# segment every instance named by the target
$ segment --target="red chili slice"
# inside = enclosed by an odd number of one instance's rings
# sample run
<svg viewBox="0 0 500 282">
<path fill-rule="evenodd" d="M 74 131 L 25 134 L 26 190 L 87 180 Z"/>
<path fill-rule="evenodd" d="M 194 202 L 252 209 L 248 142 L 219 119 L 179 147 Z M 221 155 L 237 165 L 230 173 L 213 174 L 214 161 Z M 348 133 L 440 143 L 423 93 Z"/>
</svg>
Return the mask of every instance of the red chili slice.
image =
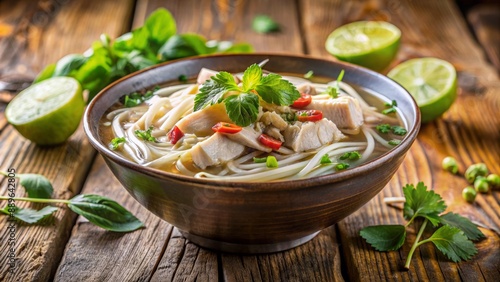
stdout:
<svg viewBox="0 0 500 282">
<path fill-rule="evenodd" d="M 321 111 L 317 110 L 301 110 L 303 111 L 299 111 L 296 113 L 299 121 L 304 122 L 309 121 L 314 122 L 319 121 L 323 119 L 323 115 Z"/>
<path fill-rule="evenodd" d="M 270 148 L 274 150 L 279 150 L 282 144 L 282 142 L 265 134 L 261 134 L 258 138 L 258 141 L 265 146 Z"/>
<path fill-rule="evenodd" d="M 223 122 L 219 122 L 213 126 L 212 129 L 212 130 L 216 132 L 223 133 L 232 134 L 240 132 L 242 129 L 243 128 L 239 126 L 231 123 Z"/>
<path fill-rule="evenodd" d="M 175 127 L 169 132 L 167 136 L 171 143 L 175 145 L 184 135 L 184 134 L 177 126 L 173 126 Z"/>
<path fill-rule="evenodd" d="M 292 107 L 299 108 L 303 108 L 310 104 L 312 100 L 312 99 L 311 95 L 304 93 L 300 93 L 301 97 L 300 97 L 296 100 L 293 102 Z"/>
</svg>

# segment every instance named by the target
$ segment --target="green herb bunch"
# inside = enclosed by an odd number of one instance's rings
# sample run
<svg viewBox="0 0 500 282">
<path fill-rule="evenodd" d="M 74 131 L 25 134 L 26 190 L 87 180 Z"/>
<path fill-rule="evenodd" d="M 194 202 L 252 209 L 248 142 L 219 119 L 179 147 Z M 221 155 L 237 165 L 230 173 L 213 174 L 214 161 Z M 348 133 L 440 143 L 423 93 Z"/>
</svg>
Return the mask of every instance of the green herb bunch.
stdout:
<svg viewBox="0 0 500 282">
<path fill-rule="evenodd" d="M 425 243 L 432 242 L 436 247 L 440 251 L 444 254 L 451 260 L 455 262 L 469 259 L 478 252 L 472 241 L 485 237 L 483 233 L 468 219 L 452 212 L 442 214 L 447 207 L 440 195 L 431 190 L 427 189 L 423 182 L 419 182 L 415 188 L 411 183 L 402 188 L 406 200 L 404 206 L 403 211 L 404 217 L 409 221 L 404 225 L 381 225 L 365 227 L 360 231 L 360 235 L 373 247 L 379 251 L 386 251 L 399 250 L 404 243 L 406 238 L 406 228 L 418 219 L 423 219 L 419 231 L 406 259 L 405 268 L 408 269 L 410 265 L 412 257 L 416 248 Z M 426 226 L 430 221 L 433 233 L 427 239 L 422 239 Z"/>
<path fill-rule="evenodd" d="M 166 61 L 190 56 L 217 53 L 236 53 L 253 52 L 253 47 L 248 44 L 233 44 L 227 41 L 209 41 L 197 34 L 178 34 L 175 20 L 168 10 L 161 8 L 154 11 L 145 21 L 144 25 L 128 33 L 122 35 L 112 42 L 108 35 L 102 34 L 99 41 L 94 42 L 89 50 L 82 54 L 71 54 L 62 58 L 56 63 L 51 64 L 41 71 L 34 82 L 38 82 L 51 77 L 60 76 L 71 76 L 78 80 L 84 89 L 89 90 L 89 101 L 103 88 L 110 83 L 132 72 Z"/>
<path fill-rule="evenodd" d="M 117 232 L 129 232 L 144 227 L 143 223 L 127 210 L 116 202 L 110 199 L 99 195 L 87 194 L 78 195 L 68 200 L 60 199 L 50 199 L 53 192 L 53 186 L 47 178 L 38 174 L 17 174 L 16 177 L 19 178 L 19 184 L 25 188 L 28 197 L 12 197 L 0 196 L 0 200 L 6 200 L 10 203 L 2 209 L 0 209 L 0 213 L 11 215 L 19 221 L 30 224 L 41 223 L 59 209 L 54 206 L 46 206 L 40 210 L 36 210 L 28 208 L 20 208 L 10 202 L 14 201 L 24 201 L 37 203 L 54 204 L 65 204 L 74 212 L 86 218 L 92 223 L 104 229 Z M 0 174 L 7 176 L 7 173 L 0 171 Z"/>
<path fill-rule="evenodd" d="M 194 101 L 194 111 L 200 110 L 208 106 L 224 102 L 228 116 L 233 122 L 239 126 L 245 127 L 256 121 L 259 111 L 260 99 L 270 104 L 281 106 L 288 106 L 301 96 L 294 85 L 277 74 L 270 73 L 264 77 L 262 69 L 258 64 L 253 64 L 245 70 L 242 80 L 242 86 L 237 85 L 233 77 L 230 73 L 223 71 L 220 72 L 201 85 L 200 89 L 200 93 L 196 94 Z M 229 96 L 224 96 L 231 91 Z"/>
</svg>

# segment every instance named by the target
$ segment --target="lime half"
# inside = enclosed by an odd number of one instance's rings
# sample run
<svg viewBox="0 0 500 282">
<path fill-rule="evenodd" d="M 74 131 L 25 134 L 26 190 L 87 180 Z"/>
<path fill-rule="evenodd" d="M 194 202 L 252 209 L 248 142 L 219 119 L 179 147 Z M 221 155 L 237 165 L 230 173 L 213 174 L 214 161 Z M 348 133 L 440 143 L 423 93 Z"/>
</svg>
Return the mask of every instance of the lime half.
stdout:
<svg viewBox="0 0 500 282">
<path fill-rule="evenodd" d="M 39 145 L 53 145 L 62 143 L 77 129 L 83 114 L 85 106 L 82 94 L 82 90 L 78 81 L 70 77 L 54 77 L 34 84 L 22 91 L 10 102 L 5 111 L 6 118 L 19 132 L 21 135 Z"/>
<path fill-rule="evenodd" d="M 457 76 L 455 68 L 449 62 L 435 58 L 419 58 L 406 61 L 398 65 L 389 72 L 388 76 L 405 87 L 415 99 L 421 111 L 422 122 L 428 122 L 442 115 L 452 104 L 457 96 Z"/>
<path fill-rule="evenodd" d="M 399 48 L 401 35 L 401 31 L 395 26 L 387 22 L 379 21 L 360 21 L 347 24 L 340 27 L 333 31 L 327 38 L 325 45 L 327 51 L 340 60 L 352 63 L 366 67 L 376 71 L 382 71 L 388 66 L 395 57 Z"/>
</svg>

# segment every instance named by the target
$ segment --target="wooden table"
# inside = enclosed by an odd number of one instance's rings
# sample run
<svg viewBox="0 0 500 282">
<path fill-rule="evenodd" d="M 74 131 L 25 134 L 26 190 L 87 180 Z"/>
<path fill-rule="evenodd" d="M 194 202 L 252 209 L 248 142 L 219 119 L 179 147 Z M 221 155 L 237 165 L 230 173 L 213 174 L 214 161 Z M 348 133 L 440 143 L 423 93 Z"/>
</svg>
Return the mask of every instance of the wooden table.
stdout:
<svg viewBox="0 0 500 282">
<path fill-rule="evenodd" d="M 471 11 L 468 18 L 477 32 L 478 43 L 454 2 L 429 0 L 409 1 L 351 1 L 335 0 L 309 1 L 221 0 L 217 1 L 91 0 L 79 1 L 57 0 L 19 1 L 0 1 L 0 81 L 16 82 L 8 85 L 0 82 L 0 88 L 17 87 L 29 82 L 46 65 L 70 53 L 81 53 L 104 32 L 114 38 L 142 24 L 149 13 L 162 5 L 172 12 L 177 21 L 179 32 L 197 32 L 208 38 L 250 42 L 259 51 L 306 54 L 333 60 L 324 47 L 326 36 L 338 26 L 355 20 L 384 20 L 394 23 L 402 30 L 402 46 L 395 63 L 414 57 L 434 56 L 450 61 L 458 70 L 460 87 L 457 101 L 444 116 L 424 126 L 400 169 L 380 194 L 358 211 L 334 226 L 326 229 L 310 242 L 289 251 L 267 255 L 243 256 L 218 253 L 202 249 L 184 239 L 175 228 L 150 213 L 128 195 L 89 144 L 81 128 L 63 145 L 50 148 L 40 148 L 21 137 L 5 120 L 3 110 L 12 93 L 0 91 L 0 170 L 14 168 L 19 172 L 42 173 L 53 182 L 55 189 L 54 197 L 67 199 L 78 193 L 92 193 L 106 195 L 124 205 L 145 223 L 145 229 L 126 234 L 110 233 L 89 223 L 66 208 L 59 208 L 54 220 L 45 225 L 28 226 L 20 224 L 16 232 L 17 269 L 15 274 L 8 273 L 7 256 L 7 240 L 0 240 L 0 281 L 167 281 L 171 280 L 204 281 L 365 281 L 369 280 L 436 281 L 500 281 L 500 236 L 490 229 L 481 228 L 487 238 L 476 244 L 480 252 L 469 262 L 451 263 L 431 245 L 424 245 L 415 253 L 410 271 L 401 270 L 410 244 L 395 252 L 376 252 L 358 235 L 361 228 L 375 224 L 396 224 L 404 222 L 401 211 L 387 206 L 381 201 L 388 196 L 401 196 L 403 184 L 423 181 L 440 194 L 448 204 L 449 209 L 493 229 L 500 230 L 500 191 L 479 195 L 474 205 L 462 201 L 461 191 L 467 184 L 463 178 L 444 172 L 440 164 L 444 157 L 450 155 L 458 159 L 461 174 L 471 163 L 484 162 L 493 172 L 500 173 L 500 82 L 497 70 L 488 61 L 495 63 L 498 69 L 499 49 L 498 6 Z M 281 24 L 281 32 L 268 35 L 256 34 L 250 27 L 254 15 L 263 13 L 269 15 Z M 7 237 L 7 221 L 5 216 L 0 219 L 1 237 Z M 0 177 L 0 194 L 6 195 L 7 180 Z M 25 193 L 19 188 L 17 197 Z"/>
</svg>

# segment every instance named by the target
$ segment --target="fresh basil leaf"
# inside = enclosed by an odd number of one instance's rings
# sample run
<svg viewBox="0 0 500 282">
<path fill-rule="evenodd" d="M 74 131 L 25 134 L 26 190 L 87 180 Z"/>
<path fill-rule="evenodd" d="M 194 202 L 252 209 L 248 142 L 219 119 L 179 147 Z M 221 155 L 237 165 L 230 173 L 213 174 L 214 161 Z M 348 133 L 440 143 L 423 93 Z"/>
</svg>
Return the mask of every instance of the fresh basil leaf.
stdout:
<svg viewBox="0 0 500 282">
<path fill-rule="evenodd" d="M 111 75 L 110 58 L 101 50 L 96 49 L 95 51 L 100 51 L 93 54 L 89 59 L 76 73 L 75 77 L 81 84 L 83 89 L 87 89 L 89 92 L 89 101 L 103 88 L 111 81 Z"/>
<path fill-rule="evenodd" d="M 366 240 L 372 247 L 379 251 L 385 251 L 398 250 L 403 244 L 405 240 L 406 236 L 406 230 L 405 226 L 401 225 L 379 225 L 375 226 L 370 226 L 363 228 L 360 232 L 360 236 Z"/>
<path fill-rule="evenodd" d="M 136 230 L 144 226 L 143 223 L 127 210 L 116 202 L 108 198 L 102 196 L 89 194 L 79 195 L 69 200 L 68 207 L 76 213 L 86 218 L 92 223 L 107 230 L 118 232 L 128 232 Z"/>
<path fill-rule="evenodd" d="M 403 212 L 406 219 L 410 219 L 415 216 L 421 216 L 427 218 L 435 227 L 439 222 L 439 214 L 443 212 L 446 208 L 446 205 L 440 195 L 431 190 L 427 190 L 427 188 L 423 182 L 418 182 L 416 189 L 412 184 L 408 184 L 403 187 L 403 192 L 406 200 L 404 204 Z"/>
<path fill-rule="evenodd" d="M 10 216 L 11 212 L 9 209 L 13 209 L 13 216 L 18 220 L 30 224 L 38 223 L 51 216 L 54 212 L 58 210 L 58 208 L 53 206 L 46 206 L 40 210 L 35 210 L 28 208 L 10 207 L 6 206 L 5 208 L 0 211 Z"/>
<path fill-rule="evenodd" d="M 251 90 L 256 88 L 256 87 L 260 82 L 262 78 L 262 71 L 261 67 L 256 64 L 252 64 L 254 65 L 249 66 L 244 72 L 242 80 L 243 86 L 243 90 L 244 92 L 248 92 Z"/>
<path fill-rule="evenodd" d="M 268 33 L 276 31 L 279 31 L 279 26 L 277 22 L 276 22 L 270 17 L 266 15 L 258 15 L 253 19 L 252 24 L 252 26 L 253 30 L 259 33 Z"/>
<path fill-rule="evenodd" d="M 52 185 L 49 180 L 45 177 L 41 175 L 37 174 L 18 174 L 17 176 L 19 179 L 21 185 L 25 188 L 27 193 L 30 198 L 51 198 L 52 192 L 53 194 L 53 189 Z"/>
<path fill-rule="evenodd" d="M 82 55 L 78 54 L 70 54 L 60 59 L 57 63 L 54 71 L 53 76 L 67 76 L 72 72 L 78 70 L 81 66 L 87 62 L 88 58 Z"/>
<path fill-rule="evenodd" d="M 219 72 L 209 80 L 202 84 L 200 88 L 200 93 L 196 94 L 194 101 L 194 111 L 197 111 L 206 107 L 210 105 L 213 105 L 221 102 L 224 94 L 231 90 L 239 91 L 239 88 L 235 82 L 233 77 L 230 73 L 226 72 Z"/>
<path fill-rule="evenodd" d="M 112 49 L 114 53 L 115 54 L 121 57 L 123 57 L 130 52 L 134 50 L 133 36 L 132 32 L 129 32 L 122 35 L 115 40 L 112 45 Z"/>
<path fill-rule="evenodd" d="M 159 8 L 152 13 L 146 20 L 143 28 L 147 30 L 149 36 L 148 41 L 152 44 L 154 49 L 154 53 L 172 36 L 176 34 L 177 30 L 175 20 L 169 11 L 163 8 Z"/>
<path fill-rule="evenodd" d="M 244 127 L 249 125 L 257 120 L 259 104 L 259 97 L 254 94 L 242 93 L 238 95 L 232 95 L 223 100 L 224 102 L 228 116 L 233 122 L 239 126 Z"/>
<path fill-rule="evenodd" d="M 162 61 L 170 60 L 203 54 L 207 54 L 207 49 L 205 45 L 206 40 L 202 37 L 198 35 L 194 34 L 184 34 L 182 35 L 174 35 L 169 38 L 166 43 L 162 46 L 158 52 L 160 57 Z"/>
<path fill-rule="evenodd" d="M 271 103 L 277 105 L 283 105 L 287 106 L 292 105 L 294 101 L 300 97 L 300 94 L 297 90 L 295 86 L 288 81 L 283 79 L 280 75 L 274 74 L 269 74 L 261 79 L 261 83 L 257 85 L 255 89 L 263 100 L 268 103 Z"/>
<path fill-rule="evenodd" d="M 127 59 L 128 63 L 132 66 L 134 70 L 138 70 L 146 68 L 152 66 L 156 64 L 156 61 L 153 61 L 147 58 L 138 51 L 134 50 L 127 55 Z"/>
<path fill-rule="evenodd" d="M 463 231 L 466 236 L 471 240 L 477 240 L 485 237 L 485 235 L 478 229 L 476 225 L 467 218 L 455 213 L 450 212 L 440 216 L 440 222 L 445 225 L 458 228 Z"/>
<path fill-rule="evenodd" d="M 49 78 L 53 76 L 54 72 L 55 72 L 56 64 L 49 64 L 40 72 L 34 80 L 33 83 L 37 83 Z"/>
<path fill-rule="evenodd" d="M 437 248 L 451 260 L 454 262 L 457 262 L 461 260 L 466 260 L 470 258 L 478 252 L 472 241 L 471 242 L 460 229 L 455 227 L 444 225 L 434 232 L 427 240 L 432 241 Z"/>
</svg>

